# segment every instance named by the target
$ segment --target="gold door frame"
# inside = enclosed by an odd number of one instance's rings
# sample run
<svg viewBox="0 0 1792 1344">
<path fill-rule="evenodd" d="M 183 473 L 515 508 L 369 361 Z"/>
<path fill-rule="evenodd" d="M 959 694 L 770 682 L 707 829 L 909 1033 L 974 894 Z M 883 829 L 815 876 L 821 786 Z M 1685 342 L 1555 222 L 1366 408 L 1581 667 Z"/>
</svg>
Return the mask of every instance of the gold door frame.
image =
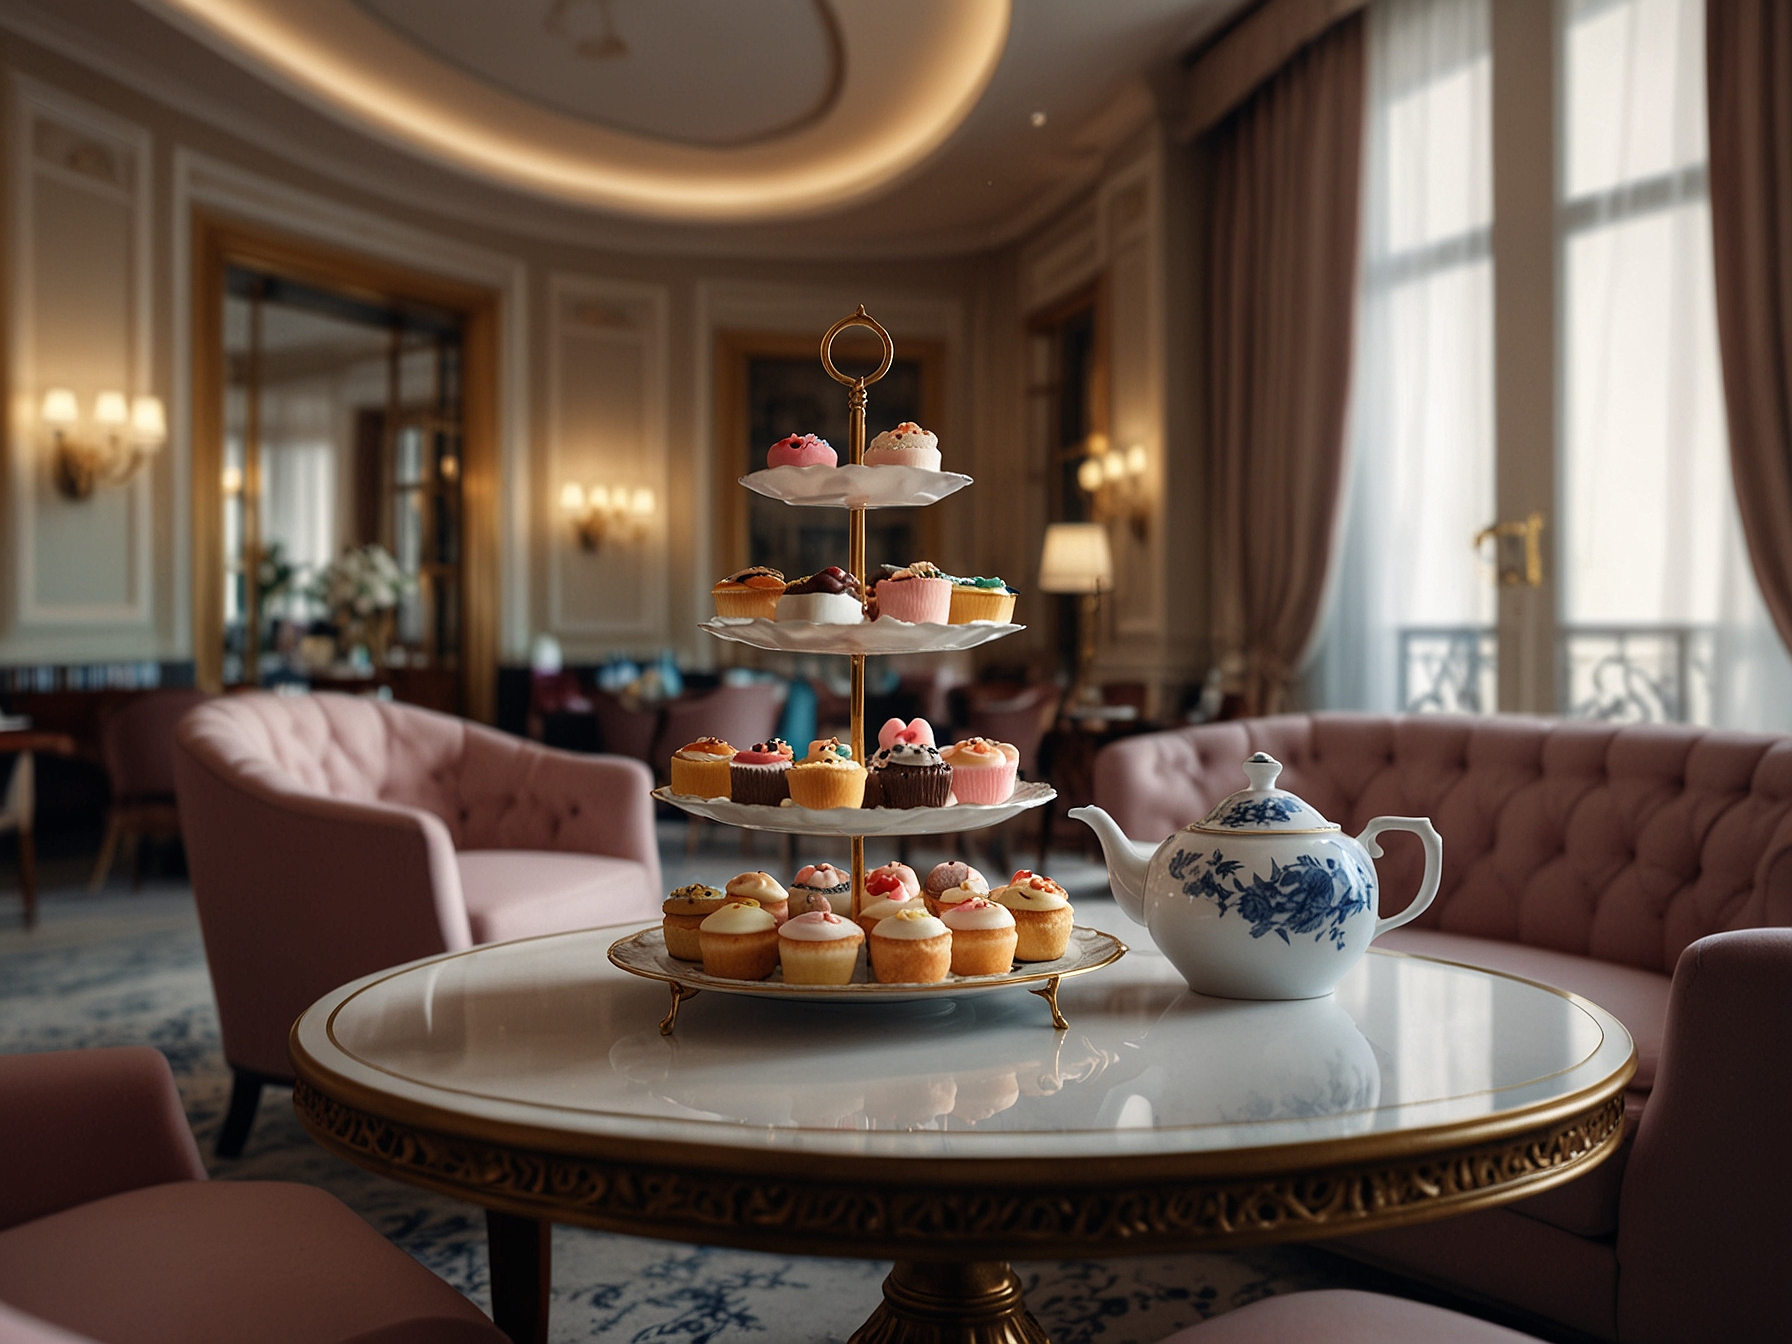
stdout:
<svg viewBox="0 0 1792 1344">
<path fill-rule="evenodd" d="M 448 279 L 296 237 L 246 222 L 197 210 L 193 214 L 192 395 L 192 605 L 193 653 L 198 685 L 213 692 L 222 689 L 224 637 L 221 591 L 224 572 L 221 475 L 224 457 L 224 384 L 223 319 L 226 269 L 234 264 L 385 305 L 417 304 L 451 312 L 461 317 L 463 349 L 461 498 L 462 524 L 461 708 L 469 717 L 489 723 L 495 717 L 498 628 L 501 469 L 498 432 L 497 363 L 500 294 L 494 289 Z"/>
</svg>

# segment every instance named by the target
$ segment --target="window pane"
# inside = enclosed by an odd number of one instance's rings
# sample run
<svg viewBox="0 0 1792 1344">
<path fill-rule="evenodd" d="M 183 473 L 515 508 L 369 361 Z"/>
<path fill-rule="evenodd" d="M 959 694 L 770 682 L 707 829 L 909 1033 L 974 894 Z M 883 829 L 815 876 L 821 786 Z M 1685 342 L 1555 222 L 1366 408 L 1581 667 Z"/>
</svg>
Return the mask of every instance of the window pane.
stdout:
<svg viewBox="0 0 1792 1344">
<path fill-rule="evenodd" d="M 1386 192 L 1384 197 L 1386 237 L 1382 250 L 1392 253 L 1435 243 L 1491 224 L 1490 138 L 1485 134 L 1490 96 L 1491 63 L 1485 52 L 1471 58 L 1462 54 L 1452 32 L 1445 40 L 1442 73 L 1395 96 L 1385 107 Z M 1409 38 L 1395 54 L 1406 66 L 1441 54 L 1429 48 L 1439 45 L 1428 29 L 1424 35 Z"/>
<path fill-rule="evenodd" d="M 1703 0 L 1578 0 L 1572 7 L 1564 44 L 1565 190 L 1569 199 L 1705 162 L 1706 127 L 1703 91 Z"/>
</svg>

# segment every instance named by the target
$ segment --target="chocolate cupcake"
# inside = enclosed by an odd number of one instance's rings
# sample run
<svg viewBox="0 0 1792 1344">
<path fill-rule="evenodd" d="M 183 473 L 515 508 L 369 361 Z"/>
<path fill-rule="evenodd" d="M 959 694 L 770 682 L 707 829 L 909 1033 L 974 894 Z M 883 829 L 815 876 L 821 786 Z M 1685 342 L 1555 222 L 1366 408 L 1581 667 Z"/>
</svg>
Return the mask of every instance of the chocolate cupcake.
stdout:
<svg viewBox="0 0 1792 1344">
<path fill-rule="evenodd" d="M 901 809 L 945 806 L 951 793 L 952 767 L 944 762 L 937 748 L 928 743 L 899 741 L 878 752 L 869 773 L 877 781 L 875 806 Z"/>
<path fill-rule="evenodd" d="M 780 738 L 735 753 L 730 762 L 730 786 L 732 800 L 739 803 L 779 806 L 789 794 L 786 776 L 793 758 L 793 748 Z"/>
</svg>

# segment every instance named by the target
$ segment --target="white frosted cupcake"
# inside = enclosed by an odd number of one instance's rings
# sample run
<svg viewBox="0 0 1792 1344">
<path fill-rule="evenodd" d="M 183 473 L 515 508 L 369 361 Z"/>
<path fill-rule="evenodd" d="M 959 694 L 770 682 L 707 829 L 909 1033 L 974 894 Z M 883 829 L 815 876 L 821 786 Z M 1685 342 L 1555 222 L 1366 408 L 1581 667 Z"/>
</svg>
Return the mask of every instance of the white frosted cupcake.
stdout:
<svg viewBox="0 0 1792 1344">
<path fill-rule="evenodd" d="M 882 983 L 937 983 L 945 979 L 950 970 L 952 934 L 942 922 L 911 902 L 911 908 L 904 909 L 880 921 L 872 931 L 869 940 L 871 961 L 876 980 Z"/>
<path fill-rule="evenodd" d="M 1006 907 L 1014 917 L 1018 933 L 1015 960 L 1035 962 L 1055 960 L 1065 955 L 1074 917 L 1074 911 L 1063 888 L 1050 878 L 1020 869 L 1008 885 L 991 894 L 991 900 Z"/>
<path fill-rule="evenodd" d="M 753 899 L 781 925 L 789 916 L 789 902 L 787 890 L 765 871 L 739 873 L 726 884 L 725 893 L 729 898 Z"/>
<path fill-rule="evenodd" d="M 1018 938 L 1015 917 L 1006 907 L 981 898 L 974 898 L 952 906 L 939 918 L 953 934 L 950 957 L 951 973 L 964 976 L 1004 974 L 1012 969 Z"/>
<path fill-rule="evenodd" d="M 940 916 L 956 906 L 970 900 L 990 898 L 990 889 L 986 880 L 974 870 L 970 870 L 958 886 L 946 889 L 925 898 L 931 912 Z"/>
<path fill-rule="evenodd" d="M 893 428 L 878 434 L 864 452 L 863 462 L 869 466 L 908 466 L 935 471 L 940 470 L 942 461 L 937 436 L 912 422 L 904 421 Z"/>
<path fill-rule="evenodd" d="M 853 921 L 832 913 L 813 911 L 786 921 L 779 929 L 778 950 L 784 981 L 791 984 L 840 985 L 851 983 L 865 934 Z"/>
<path fill-rule="evenodd" d="M 752 900 L 734 900 L 702 920 L 699 931 L 703 968 L 706 974 L 722 978 L 746 980 L 764 980 L 777 968 L 779 956 L 778 926 L 772 915 Z"/>
<path fill-rule="evenodd" d="M 880 921 L 904 910 L 925 908 L 919 898 L 911 897 L 900 891 L 865 904 L 856 919 L 868 935 Z"/>
</svg>

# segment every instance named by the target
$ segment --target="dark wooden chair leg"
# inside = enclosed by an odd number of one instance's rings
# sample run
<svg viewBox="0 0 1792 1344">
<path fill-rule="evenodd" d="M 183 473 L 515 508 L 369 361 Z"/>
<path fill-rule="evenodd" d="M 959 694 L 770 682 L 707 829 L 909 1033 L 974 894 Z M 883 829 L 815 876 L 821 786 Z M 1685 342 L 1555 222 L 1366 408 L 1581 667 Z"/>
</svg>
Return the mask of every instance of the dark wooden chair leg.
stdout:
<svg viewBox="0 0 1792 1344">
<path fill-rule="evenodd" d="M 241 1155 L 257 1111 L 263 1086 L 269 1081 L 264 1075 L 245 1069 L 235 1069 L 230 1103 L 225 1120 L 216 1140 L 215 1151 L 219 1157 L 234 1159 Z"/>
<path fill-rule="evenodd" d="M 540 1220 L 487 1209 L 488 1259 L 494 1324 L 515 1344 L 547 1344 L 551 1287 L 551 1224 Z"/>
<path fill-rule="evenodd" d="M 19 876 L 24 905 L 24 921 L 27 928 L 35 927 L 38 903 L 35 873 L 35 853 L 33 832 L 27 824 L 21 827 L 18 833 Z"/>
</svg>

